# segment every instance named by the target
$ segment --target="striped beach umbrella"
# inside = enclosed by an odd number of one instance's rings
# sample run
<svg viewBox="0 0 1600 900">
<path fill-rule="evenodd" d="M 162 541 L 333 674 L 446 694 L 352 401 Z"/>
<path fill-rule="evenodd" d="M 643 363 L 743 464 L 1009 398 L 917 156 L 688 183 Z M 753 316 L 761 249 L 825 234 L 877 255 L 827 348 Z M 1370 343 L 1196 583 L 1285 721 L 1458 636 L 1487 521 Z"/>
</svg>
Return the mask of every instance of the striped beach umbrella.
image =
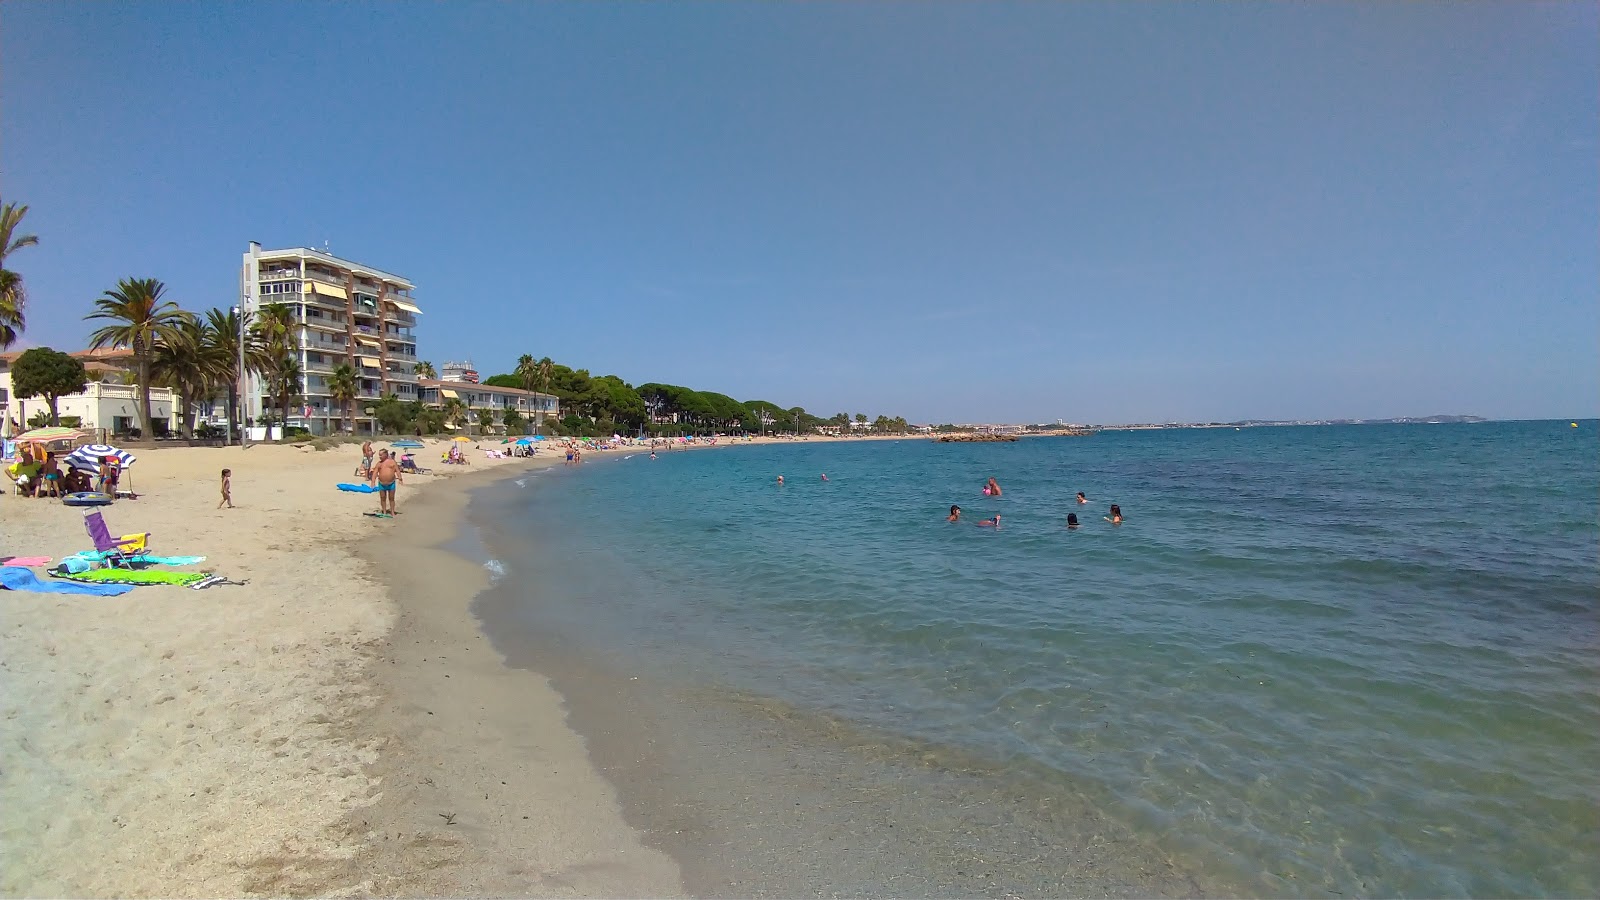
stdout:
<svg viewBox="0 0 1600 900">
<path fill-rule="evenodd" d="M 99 475 L 102 458 L 109 456 L 118 459 L 120 468 L 125 470 L 136 462 L 136 457 L 127 451 L 109 445 L 93 444 L 77 448 L 62 461 L 71 468 L 87 470 Z"/>
</svg>

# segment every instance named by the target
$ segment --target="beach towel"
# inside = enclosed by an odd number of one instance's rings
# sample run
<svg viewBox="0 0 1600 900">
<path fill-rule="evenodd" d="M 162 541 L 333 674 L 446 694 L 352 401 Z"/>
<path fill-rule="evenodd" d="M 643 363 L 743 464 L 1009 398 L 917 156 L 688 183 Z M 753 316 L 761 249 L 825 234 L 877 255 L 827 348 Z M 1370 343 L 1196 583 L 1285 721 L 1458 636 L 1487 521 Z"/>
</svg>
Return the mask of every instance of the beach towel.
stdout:
<svg viewBox="0 0 1600 900">
<path fill-rule="evenodd" d="M 160 556 L 142 554 L 122 557 L 121 561 L 133 567 L 145 567 L 153 565 L 182 566 L 199 564 L 205 560 L 205 556 Z M 63 559 L 61 564 L 67 571 L 75 573 L 89 570 L 95 568 L 113 554 L 108 551 L 83 551 Z"/>
<path fill-rule="evenodd" d="M 343 491 L 361 493 L 373 493 L 378 490 L 375 486 L 368 484 L 357 484 L 341 483 L 336 485 L 339 490 Z"/>
<path fill-rule="evenodd" d="M 82 584 L 70 582 L 50 581 L 42 581 L 29 569 L 5 566 L 0 568 L 0 587 L 13 591 L 96 596 L 116 596 L 133 590 L 131 586 L 112 584 Z"/>
<path fill-rule="evenodd" d="M 162 570 L 133 570 L 104 568 L 79 573 L 63 572 L 52 572 L 56 577 L 76 582 L 100 584 L 143 585 L 164 584 L 185 586 L 204 580 L 208 573 L 181 573 Z"/>
<path fill-rule="evenodd" d="M 0 561 L 0 566 L 6 566 L 27 567 L 48 565 L 52 561 L 52 557 L 10 557 Z"/>
</svg>

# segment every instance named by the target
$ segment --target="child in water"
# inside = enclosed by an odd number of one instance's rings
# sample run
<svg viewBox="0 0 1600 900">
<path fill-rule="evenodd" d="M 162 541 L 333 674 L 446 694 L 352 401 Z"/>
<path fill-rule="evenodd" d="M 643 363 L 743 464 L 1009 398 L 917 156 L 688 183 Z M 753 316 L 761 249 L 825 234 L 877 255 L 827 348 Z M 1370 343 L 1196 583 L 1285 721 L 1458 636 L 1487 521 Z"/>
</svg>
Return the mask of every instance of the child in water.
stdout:
<svg viewBox="0 0 1600 900">
<path fill-rule="evenodd" d="M 1119 505 L 1113 503 L 1110 507 L 1110 514 L 1105 519 L 1115 525 L 1120 525 L 1122 522 L 1122 513 Z"/>
<path fill-rule="evenodd" d="M 995 478 L 991 477 L 983 489 L 984 496 L 993 496 L 997 497 L 1002 495 L 1002 491 Z"/>
<path fill-rule="evenodd" d="M 1076 513 L 1069 513 L 1067 518 L 1066 527 L 1069 529 L 1077 529 L 1080 524 Z"/>
<path fill-rule="evenodd" d="M 959 521 L 961 510 L 958 505 L 952 505 L 950 508 L 950 512 L 947 521 L 951 523 Z"/>
<path fill-rule="evenodd" d="M 1000 527 L 1000 522 L 1001 516 L 997 514 L 991 519 L 986 519 L 976 523 L 977 527 L 993 527 L 997 529 Z"/>
</svg>

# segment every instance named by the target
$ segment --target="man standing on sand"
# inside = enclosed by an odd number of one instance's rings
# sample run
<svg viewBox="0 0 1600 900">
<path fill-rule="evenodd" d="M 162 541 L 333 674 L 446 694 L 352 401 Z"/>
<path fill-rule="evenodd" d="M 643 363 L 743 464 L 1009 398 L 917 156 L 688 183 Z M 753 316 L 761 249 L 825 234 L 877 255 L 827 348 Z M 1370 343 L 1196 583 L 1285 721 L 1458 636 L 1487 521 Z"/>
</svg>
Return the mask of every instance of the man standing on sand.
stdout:
<svg viewBox="0 0 1600 900">
<path fill-rule="evenodd" d="M 391 457 L 387 449 L 379 451 L 379 457 L 369 476 L 369 483 L 376 483 L 380 507 L 380 514 L 397 515 L 396 500 L 397 483 L 404 483 L 398 462 Z"/>
</svg>

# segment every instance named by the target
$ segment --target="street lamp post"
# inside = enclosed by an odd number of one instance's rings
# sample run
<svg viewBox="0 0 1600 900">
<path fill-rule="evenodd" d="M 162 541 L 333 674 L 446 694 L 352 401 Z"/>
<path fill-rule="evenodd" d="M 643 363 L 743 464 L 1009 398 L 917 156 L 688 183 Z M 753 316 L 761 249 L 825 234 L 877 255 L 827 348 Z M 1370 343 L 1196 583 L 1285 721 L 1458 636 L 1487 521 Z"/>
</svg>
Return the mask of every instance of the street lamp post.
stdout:
<svg viewBox="0 0 1600 900">
<path fill-rule="evenodd" d="M 249 314 L 242 305 L 234 308 L 239 324 L 238 339 L 237 381 L 238 408 L 235 413 L 239 421 L 230 423 L 232 427 L 237 427 L 239 431 L 239 443 L 241 447 L 247 446 L 245 422 L 247 405 L 246 352 L 246 325 Z"/>
</svg>

